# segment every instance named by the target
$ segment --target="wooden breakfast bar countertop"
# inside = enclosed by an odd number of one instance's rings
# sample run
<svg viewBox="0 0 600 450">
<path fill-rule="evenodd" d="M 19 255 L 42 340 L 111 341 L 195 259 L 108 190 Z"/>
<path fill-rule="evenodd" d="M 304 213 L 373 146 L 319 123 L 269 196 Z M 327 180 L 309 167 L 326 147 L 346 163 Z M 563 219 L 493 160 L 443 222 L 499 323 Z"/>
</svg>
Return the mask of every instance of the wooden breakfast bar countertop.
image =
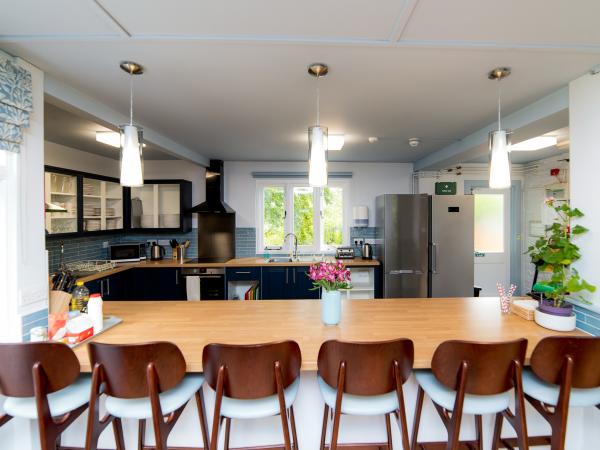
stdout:
<svg viewBox="0 0 600 450">
<path fill-rule="evenodd" d="M 415 347 L 415 368 L 428 368 L 435 350 L 442 341 L 453 339 L 488 341 L 510 340 L 524 337 L 528 339 L 527 361 L 538 341 L 546 336 L 558 334 L 512 314 L 501 315 L 498 298 L 447 298 L 431 299 L 410 299 L 344 300 L 342 308 L 342 320 L 338 326 L 325 326 L 320 321 L 320 300 L 211 301 L 186 302 L 168 301 L 132 301 L 104 302 L 104 313 L 122 318 L 122 323 L 98 336 L 95 341 L 109 343 L 139 343 L 153 341 L 170 341 L 178 345 L 186 358 L 188 372 L 202 372 L 202 347 L 211 342 L 224 343 L 249 344 L 291 339 L 298 342 L 302 351 L 302 370 L 316 370 L 318 351 L 323 342 L 330 339 L 354 341 L 374 341 L 405 337 L 413 340 Z M 86 343 L 74 349 L 84 371 L 91 371 Z M 580 331 L 559 334 L 583 335 Z"/>
</svg>

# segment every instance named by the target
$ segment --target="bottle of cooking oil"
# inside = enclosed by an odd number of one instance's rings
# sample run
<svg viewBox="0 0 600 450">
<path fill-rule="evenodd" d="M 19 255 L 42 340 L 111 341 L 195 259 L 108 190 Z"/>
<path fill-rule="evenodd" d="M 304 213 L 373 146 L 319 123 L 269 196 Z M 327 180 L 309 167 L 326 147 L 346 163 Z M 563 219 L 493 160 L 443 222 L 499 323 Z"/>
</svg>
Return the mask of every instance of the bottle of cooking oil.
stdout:
<svg viewBox="0 0 600 450">
<path fill-rule="evenodd" d="M 73 311 L 81 311 L 86 309 L 89 298 L 89 291 L 82 281 L 77 281 L 76 286 L 73 290 L 71 296 L 70 309 Z"/>
</svg>

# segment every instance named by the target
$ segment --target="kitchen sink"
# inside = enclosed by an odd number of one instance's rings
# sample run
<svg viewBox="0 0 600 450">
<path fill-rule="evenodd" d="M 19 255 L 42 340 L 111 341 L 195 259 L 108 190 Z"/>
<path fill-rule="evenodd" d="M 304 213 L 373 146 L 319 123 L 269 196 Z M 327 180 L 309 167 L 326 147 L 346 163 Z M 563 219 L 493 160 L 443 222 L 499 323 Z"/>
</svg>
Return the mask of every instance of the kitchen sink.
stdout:
<svg viewBox="0 0 600 450">
<path fill-rule="evenodd" d="M 292 258 L 288 256 L 274 257 L 270 257 L 267 261 L 270 263 L 274 263 L 297 262 L 316 262 L 321 261 L 321 258 L 315 255 L 300 255 L 295 258 Z"/>
</svg>

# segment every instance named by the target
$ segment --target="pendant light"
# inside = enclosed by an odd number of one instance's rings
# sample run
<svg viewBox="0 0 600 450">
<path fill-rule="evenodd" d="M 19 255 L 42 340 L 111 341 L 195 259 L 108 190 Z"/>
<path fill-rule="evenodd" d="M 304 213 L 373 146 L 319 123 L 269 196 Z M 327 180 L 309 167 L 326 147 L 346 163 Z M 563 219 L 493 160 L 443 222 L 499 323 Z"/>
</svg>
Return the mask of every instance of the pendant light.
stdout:
<svg viewBox="0 0 600 450">
<path fill-rule="evenodd" d="M 317 120 L 315 125 L 308 128 L 309 148 L 309 152 L 308 156 L 309 162 L 309 185 L 315 187 L 322 187 L 327 185 L 328 179 L 327 166 L 328 128 L 320 125 L 320 103 L 318 78 L 325 76 L 328 72 L 328 65 L 321 63 L 313 63 L 308 68 L 308 73 L 317 78 Z"/>
<path fill-rule="evenodd" d="M 509 156 L 510 146 L 510 131 L 502 129 L 501 122 L 501 88 L 498 84 L 498 129 L 489 132 L 489 150 L 490 154 L 489 181 L 489 187 L 492 189 L 505 189 L 511 187 L 510 160 Z M 511 69 L 506 67 L 498 67 L 489 72 L 488 77 L 491 80 L 496 80 L 499 84 L 502 80 L 511 74 Z"/>
<path fill-rule="evenodd" d="M 141 186 L 144 184 L 143 175 L 143 162 L 142 158 L 143 138 L 142 129 L 133 124 L 133 76 L 142 74 L 144 70 L 141 65 L 130 61 L 125 61 L 120 64 L 120 68 L 129 74 L 130 78 L 130 120 L 129 124 L 120 126 L 120 142 L 121 146 L 120 159 L 120 185 L 131 187 Z"/>
</svg>

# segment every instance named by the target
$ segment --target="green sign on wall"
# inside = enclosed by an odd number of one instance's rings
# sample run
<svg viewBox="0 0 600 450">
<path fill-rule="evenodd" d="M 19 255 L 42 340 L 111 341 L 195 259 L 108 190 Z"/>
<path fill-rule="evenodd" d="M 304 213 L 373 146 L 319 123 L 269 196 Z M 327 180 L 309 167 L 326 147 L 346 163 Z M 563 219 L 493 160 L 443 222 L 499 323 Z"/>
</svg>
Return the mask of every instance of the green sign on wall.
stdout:
<svg viewBox="0 0 600 450">
<path fill-rule="evenodd" d="M 435 185 L 435 194 L 438 195 L 456 195 L 457 191 L 457 186 L 456 182 L 436 182 Z"/>
</svg>

